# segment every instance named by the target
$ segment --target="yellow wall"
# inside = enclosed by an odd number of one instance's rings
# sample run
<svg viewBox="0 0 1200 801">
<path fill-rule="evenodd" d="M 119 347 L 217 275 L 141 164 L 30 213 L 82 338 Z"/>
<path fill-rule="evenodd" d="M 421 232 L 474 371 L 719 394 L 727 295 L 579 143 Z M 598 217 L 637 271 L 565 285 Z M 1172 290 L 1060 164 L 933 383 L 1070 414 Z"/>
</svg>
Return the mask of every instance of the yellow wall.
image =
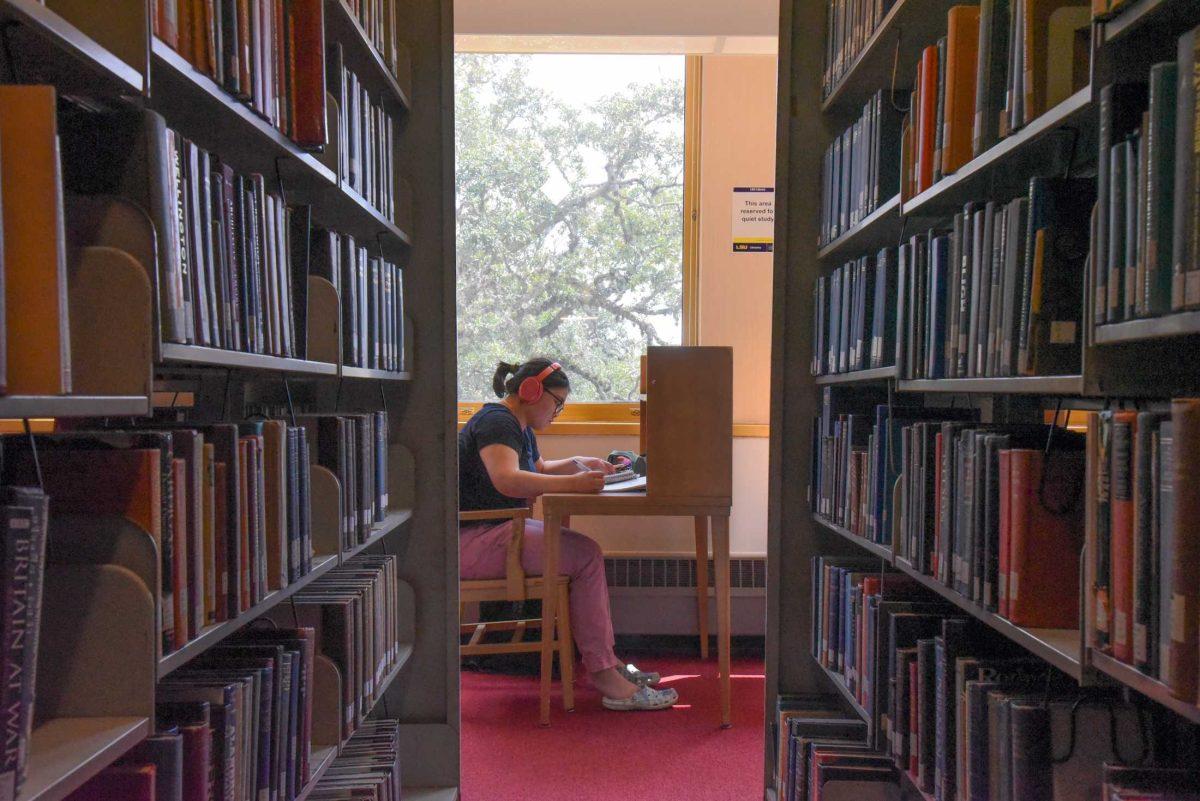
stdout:
<svg viewBox="0 0 1200 801">
<path fill-rule="evenodd" d="M 703 56 L 700 223 L 700 345 L 731 345 L 734 350 L 734 421 L 740 423 L 768 423 L 769 417 L 771 284 L 772 254 L 733 254 L 731 236 L 731 199 L 733 186 L 773 186 L 774 174 L 776 57 L 772 56 L 716 56 Z M 734 478 L 731 551 L 739 556 L 766 555 L 768 440 L 764 438 L 734 438 Z M 606 553 L 694 554 L 693 525 L 687 519 L 642 519 L 578 518 L 571 523 L 600 542 Z M 580 455 L 604 455 L 614 449 L 636 449 L 635 437 L 545 436 L 538 440 L 545 459 Z"/>
<path fill-rule="evenodd" d="M 775 157 L 776 57 L 711 55 L 702 57 L 702 79 L 700 233 L 700 337 L 703 345 L 731 345 L 734 350 L 734 421 L 741 423 L 768 423 L 769 417 L 772 253 L 732 253 L 732 189 L 737 186 L 773 186 Z M 762 480 L 766 481 L 766 464 L 762 465 Z"/>
</svg>

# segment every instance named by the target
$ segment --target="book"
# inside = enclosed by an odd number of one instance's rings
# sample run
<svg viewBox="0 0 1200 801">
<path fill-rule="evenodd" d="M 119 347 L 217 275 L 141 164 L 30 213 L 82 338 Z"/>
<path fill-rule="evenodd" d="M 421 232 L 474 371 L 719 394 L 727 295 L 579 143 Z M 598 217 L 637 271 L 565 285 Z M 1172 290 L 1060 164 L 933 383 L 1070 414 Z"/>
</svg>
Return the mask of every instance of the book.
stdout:
<svg viewBox="0 0 1200 801">
<path fill-rule="evenodd" d="M 1177 49 L 1177 80 L 1175 110 L 1174 194 L 1172 212 L 1172 257 L 1171 310 L 1176 311 L 1194 307 L 1200 303 L 1200 266 L 1195 263 L 1194 250 L 1197 228 L 1195 191 L 1200 184 L 1195 179 L 1195 147 L 1200 130 L 1195 123 L 1197 90 L 1194 78 L 1196 63 L 1197 34 L 1199 29 L 1192 29 L 1179 38 Z"/>
<path fill-rule="evenodd" d="M 7 200 L 2 205 L 3 282 L 5 346 L 3 383 L 8 393 L 19 395 L 55 395 L 71 393 L 70 336 L 67 291 L 66 251 L 57 122 L 57 93 L 53 86 L 5 85 L 0 86 L 0 103 L 5 110 L 0 127 L 0 193 Z"/>
<path fill-rule="evenodd" d="M 978 76 L 981 70 L 979 58 L 981 41 L 980 36 L 981 6 L 953 6 L 948 13 L 947 48 L 944 127 L 941 172 L 946 175 L 951 174 L 972 158 L 977 91 L 979 84 Z"/>
<path fill-rule="evenodd" d="M 1194 479 L 1200 469 L 1200 401 L 1192 399 L 1175 399 L 1171 405 L 1171 423 L 1173 430 L 1173 532 L 1174 548 L 1173 569 L 1170 581 L 1171 631 L 1169 674 L 1172 695 L 1192 703 L 1197 702 L 1200 651 L 1200 538 L 1191 522 L 1200 512 L 1200 483 Z"/>
</svg>

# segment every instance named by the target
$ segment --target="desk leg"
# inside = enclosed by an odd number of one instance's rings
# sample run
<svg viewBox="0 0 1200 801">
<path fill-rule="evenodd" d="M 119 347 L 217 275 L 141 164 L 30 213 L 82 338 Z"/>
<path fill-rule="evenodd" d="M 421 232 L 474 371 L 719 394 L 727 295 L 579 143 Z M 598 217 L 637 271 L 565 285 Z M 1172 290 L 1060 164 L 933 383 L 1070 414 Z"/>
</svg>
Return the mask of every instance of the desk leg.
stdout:
<svg viewBox="0 0 1200 801">
<path fill-rule="evenodd" d="M 557 583 L 556 578 L 559 571 L 559 549 L 561 529 L 561 516 L 554 514 L 552 510 L 546 508 L 544 519 L 544 538 L 543 551 L 544 559 L 542 589 L 542 606 L 540 686 L 540 726 L 549 727 L 550 699 L 555 643 L 554 635 L 556 627 Z"/>
<path fill-rule="evenodd" d="M 708 531 L 709 520 L 707 516 L 697 515 L 694 519 L 696 558 L 698 629 L 701 659 L 706 661 L 709 655 L 708 604 L 708 560 L 709 556 Z"/>
<path fill-rule="evenodd" d="M 729 517 L 716 516 L 712 518 L 712 544 L 716 591 L 718 652 L 721 704 L 721 723 L 723 729 L 731 727 L 730 647 L 731 613 L 730 568 Z"/>
</svg>

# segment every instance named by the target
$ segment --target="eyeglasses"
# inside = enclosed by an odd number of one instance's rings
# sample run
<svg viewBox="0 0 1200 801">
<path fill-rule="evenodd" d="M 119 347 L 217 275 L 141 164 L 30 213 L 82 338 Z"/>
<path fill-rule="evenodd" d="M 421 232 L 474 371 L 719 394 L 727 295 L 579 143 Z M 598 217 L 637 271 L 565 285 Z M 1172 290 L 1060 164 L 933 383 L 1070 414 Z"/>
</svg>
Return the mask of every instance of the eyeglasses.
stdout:
<svg viewBox="0 0 1200 801">
<path fill-rule="evenodd" d="M 548 389 L 544 389 L 545 393 L 555 399 L 556 405 L 553 414 L 555 418 L 563 411 L 565 404 L 565 398 L 559 396 Z"/>
</svg>

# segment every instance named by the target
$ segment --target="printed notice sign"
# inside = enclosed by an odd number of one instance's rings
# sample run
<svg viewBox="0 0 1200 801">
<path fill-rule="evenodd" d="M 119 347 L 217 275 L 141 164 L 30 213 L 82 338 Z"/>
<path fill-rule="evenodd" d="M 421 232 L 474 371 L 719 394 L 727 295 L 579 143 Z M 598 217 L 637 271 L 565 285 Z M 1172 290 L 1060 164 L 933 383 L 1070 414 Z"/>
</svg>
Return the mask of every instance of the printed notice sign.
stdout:
<svg viewBox="0 0 1200 801">
<path fill-rule="evenodd" d="M 733 253 L 753 252 L 769 252 L 773 251 L 774 205 L 775 192 L 773 187 L 734 187 L 732 199 L 732 227 Z"/>
</svg>

